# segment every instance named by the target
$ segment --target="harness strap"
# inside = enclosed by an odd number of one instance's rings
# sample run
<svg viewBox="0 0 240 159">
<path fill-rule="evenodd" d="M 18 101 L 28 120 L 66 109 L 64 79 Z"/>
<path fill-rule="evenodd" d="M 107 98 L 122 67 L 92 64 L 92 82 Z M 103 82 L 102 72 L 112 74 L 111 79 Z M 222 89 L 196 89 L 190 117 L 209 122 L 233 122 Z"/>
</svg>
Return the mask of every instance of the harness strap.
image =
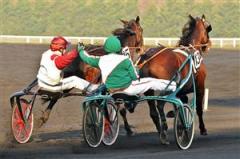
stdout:
<svg viewBox="0 0 240 159">
<path fill-rule="evenodd" d="M 198 59 L 196 59 L 195 54 L 199 52 L 199 50 L 195 49 L 193 50 L 195 50 L 193 54 L 193 65 L 192 69 L 193 67 L 193 71 L 196 75 L 198 68 L 199 68 L 202 61 L 203 60 L 201 54 L 199 58 L 198 56 Z M 186 51 L 180 49 L 177 49 L 173 50 L 174 52 L 179 53 L 187 57 L 188 56 L 188 52 L 187 54 Z M 197 60 L 199 61 L 196 61 Z"/>
<path fill-rule="evenodd" d="M 144 60 L 141 64 L 138 64 L 140 60 L 140 58 L 138 59 L 134 65 L 137 67 L 139 68 L 137 69 L 140 69 L 148 62 L 154 58 L 159 54 L 166 50 L 167 49 L 169 49 L 167 47 L 161 50 L 155 54 L 150 58 L 148 60 Z"/>
<path fill-rule="evenodd" d="M 177 53 L 179 53 L 187 57 L 188 55 L 185 51 L 178 48 L 173 50 L 173 51 Z"/>
</svg>

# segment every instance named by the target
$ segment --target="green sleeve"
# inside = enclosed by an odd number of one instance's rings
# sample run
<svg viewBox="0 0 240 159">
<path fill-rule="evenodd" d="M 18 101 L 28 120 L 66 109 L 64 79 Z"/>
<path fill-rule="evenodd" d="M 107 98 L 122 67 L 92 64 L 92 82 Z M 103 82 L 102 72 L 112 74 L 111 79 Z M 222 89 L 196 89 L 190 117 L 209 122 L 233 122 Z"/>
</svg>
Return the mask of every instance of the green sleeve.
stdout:
<svg viewBox="0 0 240 159">
<path fill-rule="evenodd" d="M 132 80 L 137 80 L 138 79 L 138 75 L 136 70 L 134 66 L 130 60 L 128 59 L 127 58 L 127 62 L 129 74 Z"/>
<path fill-rule="evenodd" d="M 83 50 L 82 49 L 79 53 L 80 58 L 86 63 L 94 67 L 99 67 L 99 63 L 100 57 L 98 56 L 93 56 L 89 55 Z"/>
</svg>

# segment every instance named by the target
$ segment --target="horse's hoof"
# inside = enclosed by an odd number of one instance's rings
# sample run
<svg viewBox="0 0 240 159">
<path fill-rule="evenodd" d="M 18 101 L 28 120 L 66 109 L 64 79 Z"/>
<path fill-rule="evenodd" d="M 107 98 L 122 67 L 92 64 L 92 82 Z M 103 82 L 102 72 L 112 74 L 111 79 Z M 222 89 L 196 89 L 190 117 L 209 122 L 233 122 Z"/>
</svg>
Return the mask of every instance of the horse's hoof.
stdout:
<svg viewBox="0 0 240 159">
<path fill-rule="evenodd" d="M 131 137 L 129 136 L 134 136 L 136 134 L 132 131 L 128 131 L 127 134 L 127 136 Z"/>
<path fill-rule="evenodd" d="M 33 137 L 33 142 L 37 142 L 35 143 L 40 142 L 43 140 L 37 136 L 34 138 Z"/>
<path fill-rule="evenodd" d="M 206 128 L 205 130 L 201 131 L 200 130 L 200 134 L 204 136 L 208 135 Z"/>
<path fill-rule="evenodd" d="M 161 144 L 165 145 L 169 145 L 170 143 L 168 139 L 168 136 L 167 131 L 164 130 L 164 131 L 160 133 L 160 140 Z"/>
<path fill-rule="evenodd" d="M 168 112 L 166 116 L 168 118 L 174 118 L 175 116 L 175 112 L 171 110 L 171 111 Z"/>
<path fill-rule="evenodd" d="M 133 113 L 137 104 L 136 102 L 128 102 L 130 103 L 125 103 L 125 106 L 130 113 Z"/>
</svg>

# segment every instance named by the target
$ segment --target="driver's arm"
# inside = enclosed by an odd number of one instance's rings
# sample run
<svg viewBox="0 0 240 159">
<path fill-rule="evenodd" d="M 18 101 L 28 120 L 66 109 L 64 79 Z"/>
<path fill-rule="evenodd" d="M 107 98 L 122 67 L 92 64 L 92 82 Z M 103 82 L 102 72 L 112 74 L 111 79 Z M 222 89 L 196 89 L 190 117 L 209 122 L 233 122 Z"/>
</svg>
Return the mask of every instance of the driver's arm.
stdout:
<svg viewBox="0 0 240 159">
<path fill-rule="evenodd" d="M 54 62 L 57 68 L 61 70 L 65 68 L 67 66 L 72 63 L 72 62 L 78 55 L 77 51 L 78 50 L 74 49 L 69 52 L 64 54 L 65 55 L 60 56 L 55 54 L 51 56 L 51 60 L 54 60 Z"/>
<path fill-rule="evenodd" d="M 85 62 L 90 65 L 94 67 L 99 67 L 99 64 L 100 56 L 96 56 L 90 55 L 85 51 L 84 50 L 80 50 L 79 53 L 80 58 Z"/>
</svg>

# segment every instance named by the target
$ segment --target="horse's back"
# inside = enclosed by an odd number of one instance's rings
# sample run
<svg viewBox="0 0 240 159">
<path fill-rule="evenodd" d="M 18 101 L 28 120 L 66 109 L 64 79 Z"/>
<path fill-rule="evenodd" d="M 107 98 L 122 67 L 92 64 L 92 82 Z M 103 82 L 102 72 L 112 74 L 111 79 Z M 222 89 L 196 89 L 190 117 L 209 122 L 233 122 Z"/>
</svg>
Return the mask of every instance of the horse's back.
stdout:
<svg viewBox="0 0 240 159">
<path fill-rule="evenodd" d="M 175 74 L 179 64 L 179 60 L 177 55 L 173 52 L 171 48 L 166 48 L 164 47 L 159 50 L 160 49 L 154 49 L 155 53 L 150 53 L 152 54 L 152 58 L 149 58 L 149 61 L 143 66 L 142 70 L 145 70 L 145 73 L 149 74 L 146 76 L 149 76 L 162 79 L 171 79 L 171 77 Z M 146 69 L 148 70 L 146 73 Z"/>
</svg>

